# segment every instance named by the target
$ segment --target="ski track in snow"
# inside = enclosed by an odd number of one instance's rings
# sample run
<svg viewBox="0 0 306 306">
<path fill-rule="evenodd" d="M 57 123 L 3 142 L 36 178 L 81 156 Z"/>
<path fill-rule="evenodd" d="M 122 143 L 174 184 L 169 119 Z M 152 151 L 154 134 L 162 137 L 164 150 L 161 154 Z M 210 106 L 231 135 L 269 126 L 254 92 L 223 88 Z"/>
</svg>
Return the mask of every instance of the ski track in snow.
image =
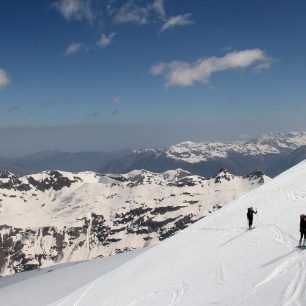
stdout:
<svg viewBox="0 0 306 306">
<path fill-rule="evenodd" d="M 296 238 L 289 235 L 285 233 L 277 226 L 273 224 L 262 224 L 260 225 L 269 228 L 271 228 L 276 237 L 276 241 L 282 244 L 285 244 L 290 249 L 296 245 Z"/>
<path fill-rule="evenodd" d="M 291 256 L 290 258 L 283 261 L 278 265 L 277 266 L 271 273 L 266 276 L 264 280 L 257 284 L 251 293 L 251 295 L 255 294 L 263 285 L 265 285 L 270 282 L 279 277 L 286 272 L 288 272 L 290 266 L 292 266 L 297 260 L 297 256 L 295 253 L 295 256 Z"/>
<path fill-rule="evenodd" d="M 304 304 L 300 301 L 303 294 L 305 297 L 306 284 L 305 265 L 304 260 L 301 260 L 295 264 L 294 271 L 295 275 L 291 282 L 288 284 L 282 297 L 283 298 L 282 305 L 287 306 L 301 306 Z"/>
<path fill-rule="evenodd" d="M 286 274 L 293 273 L 294 277 L 287 284 L 284 292 L 281 297 L 280 305 L 289 306 L 303 306 L 301 299 L 306 297 L 306 284 L 305 263 L 306 257 L 304 253 L 298 253 L 299 250 L 294 250 L 289 253 L 284 255 L 278 259 L 269 263 L 267 265 L 275 263 L 279 259 L 283 259 L 281 263 L 278 264 L 274 270 L 255 286 L 250 295 L 253 295 L 258 292 L 262 286 L 277 279 Z M 291 250 L 296 244 L 296 238 L 283 232 L 278 226 L 271 224 L 260 224 L 266 228 L 270 228 L 275 235 L 275 239 L 278 243 L 286 245 Z M 284 189 L 287 199 L 291 202 L 296 203 L 306 198 L 306 194 L 300 190 L 291 187 L 290 189 Z"/>
<path fill-rule="evenodd" d="M 281 263 L 277 265 L 275 269 L 260 282 L 257 284 L 250 294 L 253 295 L 258 292 L 259 289 L 266 284 L 279 278 L 283 275 L 287 274 L 291 271 L 295 274 L 292 280 L 288 283 L 282 296 L 282 300 L 280 301 L 280 305 L 289 306 L 300 306 L 304 305 L 300 303 L 300 299 L 302 295 L 305 295 L 306 286 L 306 282 L 305 265 L 304 261 L 306 258 L 305 254 L 302 253 L 302 257 L 298 252 L 300 250 L 294 250 L 289 253 L 265 265 L 267 266 L 276 262 L 280 259 L 286 258 Z M 263 227 L 271 228 L 273 232 L 276 236 L 276 241 L 282 244 L 285 244 L 290 249 L 296 245 L 296 239 L 282 232 L 280 228 L 274 225 L 270 224 L 262 224 Z M 294 193 L 290 193 L 290 196 L 294 195 Z"/>
<path fill-rule="evenodd" d="M 223 285 L 225 280 L 224 273 L 224 268 L 222 264 L 220 264 L 214 271 L 215 275 L 214 276 L 215 282 L 218 284 Z"/>
<path fill-rule="evenodd" d="M 306 194 L 305 193 L 301 191 L 291 187 L 290 189 L 286 190 L 288 200 L 294 202 L 296 202 L 306 198 Z"/>
<path fill-rule="evenodd" d="M 95 285 L 99 279 L 98 277 L 96 280 L 92 282 L 88 288 L 83 292 L 79 298 L 73 305 L 74 306 L 78 306 L 79 304 L 86 295 Z"/>
<path fill-rule="evenodd" d="M 73 304 L 73 306 L 78 306 L 83 299 L 88 293 L 96 284 L 100 278 L 99 276 L 97 279 L 90 283 L 88 287 L 84 290 L 80 296 Z M 68 295 L 57 305 L 60 306 L 66 305 L 66 304 L 71 297 L 72 296 Z"/>
<path fill-rule="evenodd" d="M 135 306 L 146 305 L 147 302 L 150 302 L 150 299 L 158 299 L 159 294 L 160 295 L 164 295 L 165 293 L 170 296 L 171 296 L 171 301 L 166 305 L 169 306 L 174 306 L 178 304 L 178 303 L 184 295 L 186 290 L 187 290 L 187 286 L 184 282 L 181 285 L 175 286 L 164 287 L 164 288 L 151 292 L 137 300 L 127 305 L 128 306 Z"/>
<path fill-rule="evenodd" d="M 294 251 L 288 254 L 289 258 L 281 262 L 264 280 L 257 284 L 250 294 L 250 296 L 254 295 L 263 287 L 269 283 L 278 279 L 283 276 L 294 275 L 287 284 L 284 289 L 284 293 L 281 295 L 280 300 L 278 305 L 289 306 L 303 306 L 304 304 L 301 300 L 305 300 L 306 294 L 306 285 L 305 262 L 306 257 L 304 253 L 302 257 Z"/>
</svg>

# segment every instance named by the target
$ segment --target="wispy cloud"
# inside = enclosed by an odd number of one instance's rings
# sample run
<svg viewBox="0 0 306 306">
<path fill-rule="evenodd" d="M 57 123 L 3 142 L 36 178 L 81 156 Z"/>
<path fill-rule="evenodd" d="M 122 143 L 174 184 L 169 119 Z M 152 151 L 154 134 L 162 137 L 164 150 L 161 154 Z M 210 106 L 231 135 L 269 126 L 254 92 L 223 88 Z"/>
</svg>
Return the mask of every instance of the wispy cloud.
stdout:
<svg viewBox="0 0 306 306">
<path fill-rule="evenodd" d="M 115 96 L 113 97 L 112 98 L 112 104 L 120 104 L 122 102 L 120 98 L 121 97 Z"/>
<path fill-rule="evenodd" d="M 71 56 L 69 55 L 74 55 L 81 51 L 81 50 L 85 48 L 85 45 L 81 43 L 71 42 L 73 43 L 69 44 L 65 52 L 66 55 Z"/>
<path fill-rule="evenodd" d="M 255 70 L 260 70 L 268 68 L 271 66 L 273 59 L 267 55 L 262 49 L 250 49 L 249 50 L 235 51 L 229 53 L 222 57 L 212 57 L 199 59 L 193 63 L 189 63 L 181 61 L 175 61 L 168 63 L 159 63 L 151 67 L 150 72 L 153 75 L 164 75 L 166 86 L 191 86 L 197 83 L 207 83 L 212 75 L 217 72 L 235 69 L 239 69 L 251 67 Z"/>
<path fill-rule="evenodd" d="M 91 24 L 93 23 L 95 15 L 91 6 L 91 0 L 60 0 L 53 3 L 52 7 L 59 11 L 64 18 L 68 20 L 80 20 L 84 19 L 86 20 Z"/>
<path fill-rule="evenodd" d="M 150 14 L 151 6 L 147 4 L 145 6 L 141 6 L 137 4 L 135 0 L 129 0 L 121 6 L 118 11 L 115 15 L 113 20 L 117 23 L 134 23 L 140 25 L 142 25 L 148 23 L 149 16 Z"/>
<path fill-rule="evenodd" d="M 164 0 L 154 0 L 152 7 L 153 11 L 154 9 L 158 15 L 160 19 L 165 19 L 166 15 L 164 4 Z"/>
<path fill-rule="evenodd" d="M 106 34 L 102 34 L 101 38 L 98 40 L 97 45 L 101 48 L 105 48 L 111 44 L 113 40 L 116 35 L 116 34 L 117 33 L 113 32 L 108 35 Z"/>
<path fill-rule="evenodd" d="M 178 26 L 184 26 L 193 24 L 195 22 L 191 19 L 192 15 L 193 14 L 188 13 L 187 14 L 174 16 L 174 17 L 169 18 L 165 23 L 161 29 L 162 32 L 168 29 Z"/>
<path fill-rule="evenodd" d="M 14 105 L 10 106 L 7 110 L 7 112 L 12 112 L 17 111 L 20 107 L 17 105 Z"/>
<path fill-rule="evenodd" d="M 117 23 L 132 23 L 140 25 L 148 24 L 148 23 L 152 22 L 152 19 L 157 16 L 160 20 L 165 20 L 166 16 L 166 13 L 164 4 L 165 0 L 153 0 L 147 1 L 127 0 L 118 10 L 110 5 L 109 4 L 107 9 L 110 15 L 114 15 L 113 21 Z"/>
<path fill-rule="evenodd" d="M 99 117 L 100 115 L 100 113 L 98 112 L 92 112 L 88 114 L 87 117 L 89 119 L 95 119 Z"/>
<path fill-rule="evenodd" d="M 10 83 L 10 79 L 6 71 L 5 70 L 0 68 L 0 89 L 3 89 L 7 87 Z"/>
<path fill-rule="evenodd" d="M 154 65 L 150 68 L 150 73 L 153 75 L 161 75 L 164 71 L 166 68 L 167 64 L 163 63 L 158 63 Z"/>
</svg>

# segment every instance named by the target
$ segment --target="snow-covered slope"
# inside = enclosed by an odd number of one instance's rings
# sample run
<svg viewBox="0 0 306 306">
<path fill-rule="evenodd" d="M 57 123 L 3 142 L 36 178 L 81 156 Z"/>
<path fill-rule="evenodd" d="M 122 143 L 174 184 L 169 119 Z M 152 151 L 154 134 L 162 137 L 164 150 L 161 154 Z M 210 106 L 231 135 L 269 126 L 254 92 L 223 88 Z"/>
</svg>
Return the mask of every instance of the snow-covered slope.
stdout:
<svg viewBox="0 0 306 306">
<path fill-rule="evenodd" d="M 93 305 L 228 305 L 234 306 L 251 305 L 276 305 L 306 305 L 306 252 L 296 248 L 299 235 L 299 215 L 306 211 L 306 162 L 302 162 L 263 186 L 239 198 L 213 214 L 206 217 L 182 232 L 147 251 L 108 274 L 103 275 L 98 279 L 61 300 L 62 305 Z M 258 208 L 258 219 L 255 218 L 255 230 L 246 231 L 246 208 L 251 205 Z"/>
<path fill-rule="evenodd" d="M 144 306 L 189 305 L 198 306 L 207 305 L 238 306 L 249 305 L 253 306 L 306 305 L 306 251 L 296 248 L 299 237 L 299 215 L 306 211 L 306 160 L 285 172 L 273 180 L 239 198 L 212 214 L 201 220 L 174 236 L 130 259 L 107 273 L 103 273 L 97 278 L 82 287 L 67 294 L 68 289 L 60 299 L 55 300 L 51 305 L 99 305 L 108 306 L 139 305 Z M 255 216 L 255 229 L 246 232 L 246 209 L 251 205 L 258 209 L 258 220 Z M 35 300 L 35 296 L 39 297 L 32 278 L 33 287 L 24 292 L 24 301 Z M 81 275 L 87 271 L 81 266 L 75 265 L 75 270 Z M 0 291 L 13 294 L 9 286 Z M 18 286 L 21 291 L 27 285 L 27 281 Z M 60 287 L 54 273 L 54 286 Z M 44 277 L 39 277 L 36 281 L 43 282 Z M 15 305 L 7 302 L 4 298 L 4 305 Z M 68 274 L 63 278 L 69 278 Z"/>
<path fill-rule="evenodd" d="M 140 249 L 99 259 L 88 261 L 60 264 L 52 267 L 15 274 L 4 278 L 0 278 L 0 288 L 1 306 L 9 305 L 12 306 L 44 306 L 82 287 L 95 280 L 101 276 L 117 268 L 131 259 L 148 250 L 145 248 Z"/>
<path fill-rule="evenodd" d="M 92 172 L 71 173 L 58 171 L 44 172 L 19 178 L 6 171 L 0 173 L 0 265 L 1 275 L 5 275 L 64 262 L 90 259 L 114 254 L 155 244 L 219 208 L 238 196 L 257 187 L 269 179 L 260 172 L 254 172 L 244 177 L 237 177 L 222 169 L 215 177 L 208 179 L 191 174 L 179 169 L 158 174 L 142 170 L 136 170 L 123 175 L 104 175 Z"/>
</svg>

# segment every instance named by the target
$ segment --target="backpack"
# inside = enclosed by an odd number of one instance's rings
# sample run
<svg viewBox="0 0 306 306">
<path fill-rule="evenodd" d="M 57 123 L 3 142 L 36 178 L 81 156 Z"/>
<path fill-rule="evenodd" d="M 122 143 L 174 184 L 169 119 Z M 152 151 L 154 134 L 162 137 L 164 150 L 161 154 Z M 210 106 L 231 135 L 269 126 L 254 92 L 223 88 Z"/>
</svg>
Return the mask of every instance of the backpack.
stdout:
<svg viewBox="0 0 306 306">
<path fill-rule="evenodd" d="M 253 209 L 252 208 L 248 208 L 247 217 L 250 218 L 253 216 Z"/>
</svg>

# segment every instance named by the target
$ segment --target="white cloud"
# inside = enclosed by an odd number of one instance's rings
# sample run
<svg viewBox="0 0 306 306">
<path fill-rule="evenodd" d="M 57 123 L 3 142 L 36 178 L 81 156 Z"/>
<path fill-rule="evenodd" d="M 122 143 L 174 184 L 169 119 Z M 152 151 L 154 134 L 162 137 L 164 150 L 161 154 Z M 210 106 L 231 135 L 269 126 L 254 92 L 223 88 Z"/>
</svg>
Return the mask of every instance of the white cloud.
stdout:
<svg viewBox="0 0 306 306">
<path fill-rule="evenodd" d="M 68 20 L 80 20 L 85 19 L 91 24 L 94 20 L 94 15 L 93 11 L 91 7 L 91 0 L 60 0 L 56 2 L 51 5 L 56 9 Z"/>
<path fill-rule="evenodd" d="M 163 75 L 167 86 L 191 86 L 197 83 L 207 83 L 212 75 L 217 72 L 233 69 L 246 68 L 252 66 L 254 70 L 259 70 L 270 67 L 272 63 L 272 58 L 268 57 L 262 49 L 250 49 L 249 50 L 235 51 L 229 53 L 222 57 L 212 57 L 200 59 L 191 64 L 186 62 L 179 61 L 175 61 L 168 63 L 159 63 L 151 67 L 150 73 L 154 75 Z"/>
<path fill-rule="evenodd" d="M 167 64 L 163 63 L 158 63 L 154 65 L 153 65 L 150 70 L 150 73 L 153 75 L 158 75 L 162 74 L 162 73 L 165 69 L 167 66 Z"/>
<path fill-rule="evenodd" d="M 120 98 L 120 97 L 115 96 L 113 97 L 112 98 L 112 103 L 115 104 L 120 104 L 122 102 Z"/>
<path fill-rule="evenodd" d="M 161 31 L 164 31 L 170 28 L 177 26 L 182 26 L 189 25 L 195 23 L 191 19 L 192 14 L 188 13 L 187 14 L 174 16 L 174 17 L 169 18 L 165 23 L 161 29 Z"/>
<path fill-rule="evenodd" d="M 10 83 L 10 79 L 6 71 L 5 70 L 0 68 L 0 89 L 3 89 L 7 87 Z"/>
<path fill-rule="evenodd" d="M 65 52 L 66 55 L 74 55 L 81 51 L 84 47 L 84 45 L 80 43 L 78 43 L 74 42 L 70 44 L 67 48 Z"/>
<path fill-rule="evenodd" d="M 155 10 L 158 15 L 160 19 L 164 19 L 166 16 L 166 14 L 164 4 L 164 0 L 154 0 L 152 7 L 154 11 Z"/>
<path fill-rule="evenodd" d="M 135 0 L 127 0 L 119 9 L 114 15 L 113 20 L 117 23 L 133 23 L 139 25 L 143 25 L 148 23 L 152 21 L 152 15 L 155 14 L 157 15 L 159 19 L 164 20 L 166 15 L 164 4 L 164 0 L 139 1 Z M 108 5 L 108 12 L 112 14 L 115 11 L 111 5 Z"/>
<path fill-rule="evenodd" d="M 139 5 L 133 0 L 128 0 L 126 3 L 121 6 L 117 14 L 115 15 L 114 20 L 117 23 L 134 23 L 140 25 L 142 25 L 148 23 L 149 14 L 150 12 L 150 8 L 149 6 L 145 6 L 143 7 Z"/>
<path fill-rule="evenodd" d="M 97 44 L 100 48 L 104 48 L 108 46 L 112 43 L 112 41 L 116 35 L 116 34 L 117 33 L 113 32 L 108 35 L 104 34 L 103 33 L 101 37 L 98 41 Z"/>
</svg>

